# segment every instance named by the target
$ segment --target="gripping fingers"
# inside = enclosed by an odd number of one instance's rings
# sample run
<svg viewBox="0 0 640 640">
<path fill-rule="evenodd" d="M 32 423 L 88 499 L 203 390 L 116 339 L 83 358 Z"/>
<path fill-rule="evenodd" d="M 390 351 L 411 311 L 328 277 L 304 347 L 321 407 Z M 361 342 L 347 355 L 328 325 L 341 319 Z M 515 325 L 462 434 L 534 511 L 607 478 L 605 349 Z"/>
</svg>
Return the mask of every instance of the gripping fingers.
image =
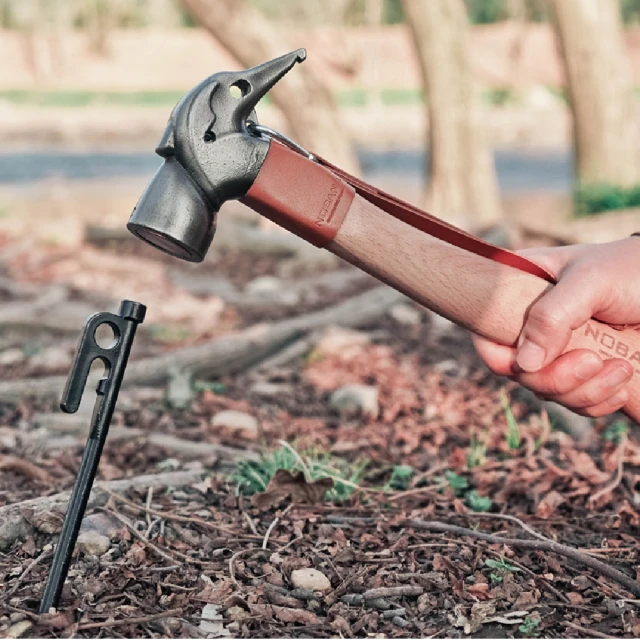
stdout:
<svg viewBox="0 0 640 640">
<path fill-rule="evenodd" d="M 581 409 L 594 408 L 606 403 L 615 398 L 614 404 L 618 404 L 617 395 L 624 392 L 628 394 L 624 388 L 633 375 L 633 367 L 628 363 L 619 359 L 614 359 L 605 361 L 599 373 L 577 387 L 567 392 L 555 394 L 546 394 L 549 399 L 573 409 Z M 616 408 L 609 407 L 607 413 L 612 412 Z"/>
</svg>

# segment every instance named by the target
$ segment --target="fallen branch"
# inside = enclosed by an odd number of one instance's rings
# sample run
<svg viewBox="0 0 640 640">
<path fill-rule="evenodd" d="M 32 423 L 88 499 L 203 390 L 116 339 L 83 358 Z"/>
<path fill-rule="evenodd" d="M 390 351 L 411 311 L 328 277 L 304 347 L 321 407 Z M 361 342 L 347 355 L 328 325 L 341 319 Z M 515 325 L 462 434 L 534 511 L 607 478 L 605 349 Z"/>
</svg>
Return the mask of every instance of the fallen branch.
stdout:
<svg viewBox="0 0 640 640">
<path fill-rule="evenodd" d="M 427 521 L 414 519 L 408 521 L 407 525 L 417 529 L 445 533 L 453 533 L 458 535 L 474 537 L 488 542 L 492 544 L 501 544 L 517 548 L 531 549 L 541 551 L 553 552 L 576 561 L 621 584 L 629 591 L 640 598 L 640 583 L 613 567 L 576 549 L 563 544 L 548 540 L 528 540 L 503 537 L 436 521 Z"/>
<path fill-rule="evenodd" d="M 78 626 L 79 631 L 95 629 L 108 628 L 116 626 L 135 624 L 143 624 L 168 617 L 177 616 L 182 614 L 182 608 L 177 608 L 155 614 L 141 617 L 115 620 L 108 620 L 103 622 L 87 623 Z"/>
<path fill-rule="evenodd" d="M 235 334 L 226 335 L 204 343 L 171 351 L 159 356 L 142 359 L 129 364 L 123 385 L 151 385 L 165 383 L 172 369 L 178 368 L 191 372 L 194 377 L 208 378 L 239 372 L 262 361 L 308 332 L 329 325 L 336 325 L 352 328 L 365 326 L 381 316 L 387 309 L 406 297 L 402 294 L 383 285 L 323 310 L 288 319 L 269 325 L 257 325 Z M 8 402 L 20 400 L 26 396 L 47 397 L 59 397 L 67 380 L 63 375 L 33 379 L 23 379 L 0 382 L 0 400 Z M 88 385 L 95 386 L 100 375 L 90 377 Z"/>
<path fill-rule="evenodd" d="M 66 509 L 70 496 L 70 490 L 53 495 L 36 498 L 0 507 L 0 550 L 10 546 L 15 540 L 24 538 L 38 528 L 48 533 L 55 533 L 62 524 L 62 515 Z M 96 482 L 89 499 L 88 508 L 93 508 L 104 505 L 112 492 L 121 492 L 131 489 L 139 489 L 151 486 L 155 488 L 186 485 L 199 481 L 203 475 L 203 471 L 180 471 L 168 473 L 141 476 L 105 482 Z M 51 513 L 60 515 L 59 522 L 52 522 Z"/>
<path fill-rule="evenodd" d="M 108 443 L 136 439 L 140 439 L 146 444 L 165 448 L 179 454 L 185 459 L 196 459 L 214 456 L 220 460 L 220 468 L 223 470 L 239 460 L 256 460 L 260 458 L 256 452 L 208 442 L 186 440 L 167 434 L 131 427 L 115 427 L 110 430 L 108 438 Z M 48 436 L 25 434 L 21 436 L 23 442 L 27 442 L 31 446 L 48 450 L 55 448 L 59 443 L 68 448 L 74 441 L 79 447 L 85 444 L 88 423 L 85 417 L 78 417 L 74 415 L 56 414 L 39 414 L 33 417 L 33 423 L 63 434 L 73 434 L 73 437 L 56 438 Z M 0 458 L 0 470 L 2 467 L 2 458 Z"/>
</svg>

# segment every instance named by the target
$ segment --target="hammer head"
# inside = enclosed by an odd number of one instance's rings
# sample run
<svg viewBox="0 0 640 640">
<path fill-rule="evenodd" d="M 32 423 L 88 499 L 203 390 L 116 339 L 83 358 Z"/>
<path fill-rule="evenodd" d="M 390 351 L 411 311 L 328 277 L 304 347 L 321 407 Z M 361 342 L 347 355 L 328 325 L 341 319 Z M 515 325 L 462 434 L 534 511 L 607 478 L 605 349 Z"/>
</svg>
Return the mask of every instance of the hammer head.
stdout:
<svg viewBox="0 0 640 640">
<path fill-rule="evenodd" d="M 269 147 L 269 141 L 250 134 L 247 127 L 249 120 L 257 124 L 254 109 L 259 100 L 297 63 L 306 59 L 306 50 L 300 49 L 242 72 L 222 72 L 212 75 L 187 93 L 175 107 L 156 151 L 165 160 L 145 190 L 133 211 L 127 226 L 132 233 L 155 247 L 184 260 L 198 262 L 203 260 L 214 236 L 217 212 L 225 201 L 243 197 L 251 187 L 262 165 Z"/>
</svg>

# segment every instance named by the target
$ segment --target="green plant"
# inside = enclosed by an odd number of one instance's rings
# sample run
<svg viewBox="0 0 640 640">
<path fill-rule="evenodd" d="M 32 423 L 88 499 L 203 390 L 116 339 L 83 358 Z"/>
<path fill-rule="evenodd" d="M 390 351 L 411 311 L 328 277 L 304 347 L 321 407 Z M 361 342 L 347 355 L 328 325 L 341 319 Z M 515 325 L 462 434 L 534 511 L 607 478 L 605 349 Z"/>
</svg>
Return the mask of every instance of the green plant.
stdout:
<svg viewBox="0 0 640 640">
<path fill-rule="evenodd" d="M 521 445 L 521 437 L 518 424 L 513 414 L 507 394 L 504 388 L 502 388 L 500 393 L 502 405 L 506 417 L 508 428 L 506 438 L 507 445 L 510 451 L 515 451 L 519 449 Z"/>
<path fill-rule="evenodd" d="M 474 436 L 472 436 L 470 441 L 469 450 L 467 454 L 467 466 L 471 469 L 486 464 L 486 459 L 487 447 L 485 443 Z"/>
<path fill-rule="evenodd" d="M 574 189 L 574 213 L 576 217 L 584 217 L 608 211 L 640 206 L 640 183 L 627 187 L 601 182 L 580 184 Z"/>
<path fill-rule="evenodd" d="M 300 454 L 290 443 L 282 442 L 279 449 L 264 452 L 258 461 L 239 461 L 236 472 L 230 477 L 236 486 L 236 494 L 251 495 L 265 490 L 271 479 L 279 469 L 284 469 L 293 473 L 301 471 L 309 482 L 314 482 L 322 478 L 332 478 L 334 482 L 334 487 L 326 493 L 326 499 L 333 501 L 338 501 L 346 499 L 357 489 L 364 470 L 368 463 L 364 461 L 349 463 L 323 452 L 311 451 Z"/>
<path fill-rule="evenodd" d="M 457 496 L 462 495 L 465 489 L 469 487 L 468 481 L 463 477 L 448 469 L 445 473 L 445 479 L 447 484 L 452 488 L 454 492 Z"/>
<path fill-rule="evenodd" d="M 491 571 L 490 575 L 490 579 L 492 584 L 498 584 L 502 582 L 503 581 L 503 577 Z"/>
<path fill-rule="evenodd" d="M 220 382 L 211 382 L 200 380 L 196 380 L 193 386 L 195 391 L 210 391 L 217 395 L 223 395 L 226 391 L 226 385 Z"/>
<path fill-rule="evenodd" d="M 486 512 L 490 510 L 492 506 L 492 500 L 488 497 L 480 496 L 477 491 L 478 490 L 473 489 L 465 494 L 465 499 L 466 503 L 473 511 L 478 512 Z"/>
<path fill-rule="evenodd" d="M 410 465 L 394 465 L 390 478 L 384 487 L 384 491 L 393 490 L 400 490 L 402 491 L 407 489 L 410 481 L 415 472 L 415 470 Z"/>
<path fill-rule="evenodd" d="M 527 616 L 524 621 L 525 622 L 518 627 L 519 632 L 526 636 L 530 636 L 536 634 L 540 623 L 539 619 Z"/>
<path fill-rule="evenodd" d="M 619 444 L 623 436 L 629 433 L 629 426 L 626 422 L 621 420 L 617 420 L 607 427 L 603 435 L 604 439 L 607 441 L 613 442 L 615 445 Z"/>
<path fill-rule="evenodd" d="M 522 571 L 519 568 L 509 563 L 501 556 L 499 560 L 488 559 L 484 561 L 486 566 L 497 571 L 505 572 L 509 572 L 513 573 Z"/>
</svg>

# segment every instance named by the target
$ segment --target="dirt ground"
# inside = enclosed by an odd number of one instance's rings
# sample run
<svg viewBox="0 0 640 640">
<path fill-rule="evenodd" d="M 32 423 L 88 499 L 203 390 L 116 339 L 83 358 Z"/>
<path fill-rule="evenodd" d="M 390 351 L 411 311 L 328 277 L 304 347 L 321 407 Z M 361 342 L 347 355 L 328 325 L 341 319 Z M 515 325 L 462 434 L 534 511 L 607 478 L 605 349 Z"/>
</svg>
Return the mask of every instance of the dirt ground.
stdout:
<svg viewBox="0 0 640 640">
<path fill-rule="evenodd" d="M 150 385 L 142 380 L 123 389 L 98 475 L 102 488 L 94 495 L 57 614 L 36 615 L 66 502 L 57 495 L 73 486 L 90 418 L 91 392 L 78 416 L 65 416 L 57 410 L 58 393 L 14 394 L 14 386 L 66 376 L 83 319 L 92 310 L 116 310 L 120 294 L 135 295 L 154 311 L 140 331 L 128 373 L 142 360 L 172 353 L 177 362 L 191 346 L 203 351 L 251 332 L 357 300 L 358 311 L 378 285 L 343 265 L 271 236 L 271 248 L 215 248 L 203 265 L 191 269 L 130 240 L 69 247 L 23 243 L 5 234 L 2 244 L 0 390 L 0 630 L 6 637 L 631 637 L 640 636 L 640 545 L 640 452 L 638 428 L 616 417 L 591 423 L 576 441 L 536 401 L 484 370 L 464 332 L 417 306 L 398 299 L 380 305 L 349 329 L 326 326 L 318 317 L 263 358 L 243 351 L 243 365 L 195 370 L 192 380 L 176 373 Z M 337 403 L 334 392 L 353 384 L 375 390 L 350 405 Z M 268 478 L 279 466 L 282 470 L 264 491 Z M 263 494 L 247 495 L 254 482 Z"/>
</svg>

